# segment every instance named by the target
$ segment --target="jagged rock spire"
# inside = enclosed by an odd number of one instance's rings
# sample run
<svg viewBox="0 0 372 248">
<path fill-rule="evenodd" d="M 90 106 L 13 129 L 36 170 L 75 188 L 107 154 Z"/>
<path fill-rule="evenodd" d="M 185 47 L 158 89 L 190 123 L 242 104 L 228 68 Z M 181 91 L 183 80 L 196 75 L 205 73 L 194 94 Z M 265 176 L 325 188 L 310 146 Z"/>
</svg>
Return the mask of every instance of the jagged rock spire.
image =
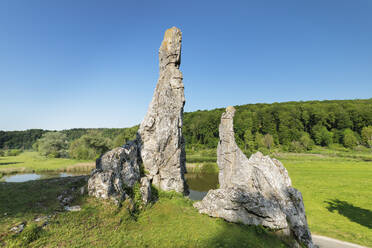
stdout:
<svg viewBox="0 0 372 248">
<path fill-rule="evenodd" d="M 204 213 L 214 217 L 219 217 L 232 222 L 237 222 L 252 225 L 262 225 L 271 229 L 280 230 L 283 236 L 294 237 L 294 242 L 290 246 L 299 247 L 301 243 L 307 247 L 313 247 L 312 239 L 308 227 L 301 193 L 291 186 L 291 181 L 285 168 L 279 160 L 272 159 L 268 156 L 264 156 L 259 151 L 248 159 L 236 144 L 234 135 L 233 122 L 235 111 L 234 107 L 228 107 L 221 117 L 221 123 L 219 127 L 219 134 L 220 138 L 217 150 L 217 161 L 219 169 L 219 180 L 220 188 L 215 190 L 210 190 L 203 200 L 194 204 L 200 213 Z"/>
<path fill-rule="evenodd" d="M 185 103 L 184 88 L 182 81 L 183 77 L 179 69 L 180 64 L 182 35 L 180 30 L 174 27 L 165 32 L 164 39 L 159 50 L 159 56 L 160 76 L 154 94 L 147 113 L 138 131 L 136 140 L 129 142 L 122 147 L 116 148 L 102 155 L 96 162 L 96 167 L 88 181 L 88 194 L 98 198 L 111 199 L 118 203 L 129 196 L 125 189 L 132 188 L 135 184 L 140 182 L 142 199 L 146 205 L 152 198 L 151 191 L 151 182 L 163 190 L 173 190 L 187 194 L 188 190 L 184 177 L 186 170 L 184 140 L 182 134 L 182 128 L 183 108 Z M 142 162 L 146 176 L 140 171 Z"/>
<path fill-rule="evenodd" d="M 173 27 L 165 31 L 164 39 L 159 50 L 159 61 L 160 73 L 154 94 L 146 115 L 140 126 L 137 136 L 140 146 L 140 153 L 147 176 L 152 179 L 152 183 L 164 190 L 174 190 L 185 194 L 188 192 L 186 183 L 184 177 L 186 171 L 185 162 L 185 154 L 184 141 L 182 133 L 183 117 L 183 108 L 185 103 L 183 79 L 183 75 L 179 69 L 181 58 L 181 51 L 182 33 L 178 28 Z"/>
</svg>

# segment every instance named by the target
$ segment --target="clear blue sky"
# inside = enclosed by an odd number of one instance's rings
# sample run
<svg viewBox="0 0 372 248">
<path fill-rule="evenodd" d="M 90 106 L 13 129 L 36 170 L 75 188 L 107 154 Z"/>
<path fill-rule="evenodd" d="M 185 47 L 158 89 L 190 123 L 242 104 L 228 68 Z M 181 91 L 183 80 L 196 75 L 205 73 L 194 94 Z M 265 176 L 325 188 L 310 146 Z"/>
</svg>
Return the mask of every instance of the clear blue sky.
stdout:
<svg viewBox="0 0 372 248">
<path fill-rule="evenodd" d="M 158 50 L 165 30 L 175 25 L 183 31 L 183 48 L 181 69 L 184 75 L 186 102 L 185 111 L 191 111 L 251 103 L 319 99 L 351 99 L 372 97 L 372 0 L 321 0 L 301 1 L 297 0 L 215 1 L 183 1 L 43 0 L 1 0 L 0 5 L 0 130 L 20 130 L 33 128 L 60 129 L 83 127 L 127 127 L 140 123 L 145 114 L 158 78 Z"/>
</svg>

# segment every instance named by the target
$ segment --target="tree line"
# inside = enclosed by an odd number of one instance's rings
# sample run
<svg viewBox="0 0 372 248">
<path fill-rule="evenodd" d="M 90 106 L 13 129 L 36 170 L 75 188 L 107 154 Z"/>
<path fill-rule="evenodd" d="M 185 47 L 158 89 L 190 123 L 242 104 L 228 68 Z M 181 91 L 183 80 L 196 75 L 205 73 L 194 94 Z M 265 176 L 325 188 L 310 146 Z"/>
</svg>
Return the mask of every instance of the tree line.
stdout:
<svg viewBox="0 0 372 248">
<path fill-rule="evenodd" d="M 311 149 L 312 144 L 323 146 L 328 146 L 335 143 L 350 148 L 360 145 L 370 146 L 372 119 L 372 99 L 364 100 L 335 100 L 321 101 L 289 102 L 266 104 L 251 104 L 236 106 L 237 111 L 234 120 L 234 129 L 237 143 L 242 147 L 253 150 L 263 147 L 279 146 L 285 150 Z M 197 111 L 190 113 L 185 113 L 184 124 L 184 131 L 186 142 L 189 146 L 196 146 L 200 145 L 212 148 L 216 147 L 218 140 L 218 126 L 220 121 L 220 117 L 224 109 L 216 109 L 209 111 Z"/>
<path fill-rule="evenodd" d="M 269 149 L 277 147 L 283 150 L 298 152 L 312 149 L 313 145 L 326 146 L 333 144 L 339 144 L 349 148 L 360 146 L 372 147 L 372 99 L 364 100 L 340 100 L 320 101 L 290 102 L 266 104 L 251 104 L 236 106 L 237 111 L 234 120 L 234 127 L 237 144 L 245 150 L 252 151 L 259 149 Z M 0 149 L 35 149 L 44 155 L 58 157 L 70 157 L 82 159 L 89 159 L 94 158 L 113 147 L 121 146 L 128 141 L 135 138 L 138 126 L 128 128 L 73 129 L 58 131 L 35 129 L 23 131 L 0 131 Z M 190 112 L 184 114 L 184 124 L 183 131 L 186 142 L 187 148 L 197 149 L 204 148 L 216 148 L 219 138 L 218 127 L 223 109 L 219 109 Z"/>
</svg>

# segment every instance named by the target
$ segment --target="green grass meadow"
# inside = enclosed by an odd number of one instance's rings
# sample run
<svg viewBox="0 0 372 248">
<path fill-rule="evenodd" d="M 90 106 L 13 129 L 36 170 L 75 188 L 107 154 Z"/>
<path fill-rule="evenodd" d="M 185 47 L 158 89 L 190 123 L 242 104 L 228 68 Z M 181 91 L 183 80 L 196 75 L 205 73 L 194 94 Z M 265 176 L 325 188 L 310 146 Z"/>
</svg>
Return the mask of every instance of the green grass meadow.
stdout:
<svg viewBox="0 0 372 248">
<path fill-rule="evenodd" d="M 61 158 L 49 158 L 39 155 L 39 153 L 30 151 L 26 151 L 17 156 L 0 157 L 0 174 L 6 175 L 7 174 L 17 173 L 36 172 L 58 172 L 67 171 L 71 172 L 86 171 L 90 171 L 95 165 L 95 163 L 91 161 L 77 160 L 73 159 Z"/>
<path fill-rule="evenodd" d="M 79 212 L 62 212 L 56 197 L 62 192 L 73 187 L 79 188 L 86 183 L 85 179 L 72 182 L 70 178 L 60 178 L 18 183 L 0 183 L 0 244 L 9 247 L 227 247 L 286 247 L 286 245 L 270 232 L 260 227 L 246 226 L 226 222 L 221 219 L 212 218 L 198 213 L 192 206 L 192 201 L 176 193 L 170 193 L 160 192 L 158 201 L 153 205 L 147 207 L 135 214 L 131 213 L 127 207 L 128 202 L 124 202 L 122 207 L 118 207 L 109 202 L 102 201 L 74 192 L 75 199 L 72 205 L 79 204 L 83 209 Z M 10 227 L 26 221 L 28 225 L 21 234 L 13 234 L 9 231 Z M 52 215 L 48 224 L 42 229 L 42 223 L 34 222 L 36 217 Z"/>
<path fill-rule="evenodd" d="M 329 157 L 321 155 L 306 155 L 286 154 L 278 157 L 287 169 L 291 178 L 293 186 L 300 190 L 303 196 L 307 217 L 310 228 L 313 233 L 372 247 L 372 162 L 366 162 L 359 159 L 340 157 Z"/>
<path fill-rule="evenodd" d="M 238 247 L 241 242 L 249 247 L 280 247 L 284 245 L 264 229 L 231 224 L 199 214 L 191 205 L 191 201 L 180 197 L 162 198 L 150 208 L 142 212 L 135 220 L 126 212 L 125 208 L 119 209 L 107 203 L 103 204 L 86 196 L 77 198 L 84 210 L 74 213 L 63 212 L 56 215 L 48 226 L 40 232 L 40 237 L 29 243 L 30 247 L 84 247 L 90 245 L 97 247 L 104 245 L 119 247 L 125 246 L 158 247 Z M 304 154 L 272 152 L 272 156 L 278 158 L 288 170 L 293 186 L 302 192 L 308 221 L 312 233 L 372 247 L 372 164 L 370 151 L 354 152 L 339 150 L 320 149 Z M 70 187 L 68 182 L 50 179 L 23 183 L 1 183 L 0 208 L 0 238 L 9 240 L 8 230 L 18 222 L 29 221 L 38 216 L 55 212 L 58 207 L 55 202 L 58 192 Z M 25 152 L 16 157 L 0 157 L 0 172 L 7 173 L 11 171 L 50 171 L 89 170 L 94 166 L 92 162 L 67 159 L 51 159 L 42 157 L 33 152 Z M 189 172 L 204 173 L 217 173 L 214 150 L 198 152 L 188 151 L 187 164 Z M 15 237 L 14 245 L 18 242 Z"/>
</svg>

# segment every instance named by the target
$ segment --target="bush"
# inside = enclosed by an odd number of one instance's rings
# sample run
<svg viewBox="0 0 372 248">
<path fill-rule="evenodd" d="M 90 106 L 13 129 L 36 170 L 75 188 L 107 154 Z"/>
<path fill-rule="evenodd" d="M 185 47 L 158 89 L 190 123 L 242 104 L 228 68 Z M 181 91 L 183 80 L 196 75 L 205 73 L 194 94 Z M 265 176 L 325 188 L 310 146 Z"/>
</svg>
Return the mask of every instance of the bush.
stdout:
<svg viewBox="0 0 372 248">
<path fill-rule="evenodd" d="M 310 150 L 312 149 L 314 145 L 314 141 L 311 139 L 309 134 L 307 133 L 303 133 L 299 141 L 299 142 L 304 149 L 305 150 Z"/>
<path fill-rule="evenodd" d="M 316 144 L 319 145 L 324 146 L 328 146 L 332 144 L 333 140 L 333 133 L 329 131 L 328 130 L 325 126 L 319 125 L 314 126 L 314 127 L 312 131 L 314 138 Z"/>
<path fill-rule="evenodd" d="M 299 153 L 304 151 L 305 150 L 301 143 L 297 141 L 292 141 L 289 146 L 288 150 L 291 152 L 294 152 Z"/>
<path fill-rule="evenodd" d="M 364 144 L 368 147 L 372 148 L 372 126 L 367 126 L 369 127 L 364 127 L 361 132 L 362 140 Z"/>
<path fill-rule="evenodd" d="M 272 147 L 274 143 L 274 140 L 272 135 L 268 134 L 266 134 L 263 139 L 264 146 L 270 150 Z"/>
<path fill-rule="evenodd" d="M 350 129 L 345 129 L 343 133 L 343 137 L 342 142 L 343 140 L 343 145 L 347 148 L 352 148 L 358 145 L 358 140 L 356 136 L 352 130 Z"/>
<path fill-rule="evenodd" d="M 6 153 L 4 151 L 4 155 L 7 156 L 15 156 L 19 155 L 22 151 L 18 149 L 9 149 L 11 150 L 7 150 Z"/>
<path fill-rule="evenodd" d="M 101 133 L 95 132 L 91 132 L 87 134 L 72 142 L 69 149 L 69 153 L 70 157 L 77 159 L 91 160 L 96 159 L 101 155 L 110 149 L 112 146 L 110 139 L 103 137 Z"/>
<path fill-rule="evenodd" d="M 43 134 L 43 136 L 33 144 L 33 149 L 38 151 L 41 155 L 49 157 L 56 158 L 67 157 L 68 155 L 67 151 L 68 147 L 68 142 L 66 134 L 59 132 L 50 132 Z"/>
</svg>

